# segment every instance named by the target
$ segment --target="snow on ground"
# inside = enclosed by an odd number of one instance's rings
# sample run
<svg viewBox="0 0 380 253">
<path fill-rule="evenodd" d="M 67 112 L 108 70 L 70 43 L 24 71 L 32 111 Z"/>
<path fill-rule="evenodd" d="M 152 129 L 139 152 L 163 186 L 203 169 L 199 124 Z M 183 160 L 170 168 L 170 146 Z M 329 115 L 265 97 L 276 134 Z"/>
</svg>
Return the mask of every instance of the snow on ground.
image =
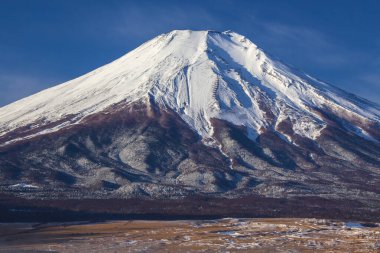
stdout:
<svg viewBox="0 0 380 253">
<path fill-rule="evenodd" d="M 40 187 L 30 184 L 23 183 L 19 183 L 17 184 L 12 185 L 9 187 L 14 188 L 27 188 L 31 189 L 31 188 L 35 189 Z"/>
</svg>

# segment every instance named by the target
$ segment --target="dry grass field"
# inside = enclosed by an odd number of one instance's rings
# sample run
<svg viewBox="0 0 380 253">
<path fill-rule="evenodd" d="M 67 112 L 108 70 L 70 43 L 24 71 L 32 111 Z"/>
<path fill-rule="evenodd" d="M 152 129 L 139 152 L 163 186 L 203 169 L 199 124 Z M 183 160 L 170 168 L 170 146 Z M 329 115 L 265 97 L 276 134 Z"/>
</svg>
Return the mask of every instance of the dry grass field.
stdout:
<svg viewBox="0 0 380 253">
<path fill-rule="evenodd" d="M 380 225 L 375 223 L 368 224 L 346 223 L 338 221 L 311 219 L 220 219 L 222 220 L 176 221 L 144 221 L 140 220 L 126 221 L 117 221 L 98 223 L 79 222 L 75 223 L 6 223 L 0 224 L 0 252 L 139 252 L 380 252 Z"/>
</svg>

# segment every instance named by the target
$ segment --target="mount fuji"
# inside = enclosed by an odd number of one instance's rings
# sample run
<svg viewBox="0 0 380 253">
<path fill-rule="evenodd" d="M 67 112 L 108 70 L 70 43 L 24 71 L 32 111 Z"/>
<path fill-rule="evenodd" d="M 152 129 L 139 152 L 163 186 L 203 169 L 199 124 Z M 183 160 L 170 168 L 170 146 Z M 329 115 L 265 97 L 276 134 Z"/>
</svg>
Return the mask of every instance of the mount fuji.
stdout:
<svg viewBox="0 0 380 253">
<path fill-rule="evenodd" d="M 152 39 L 120 58 L 83 76 L 40 92 L 0 108 L 0 190 L 4 213 L 9 213 L 9 208 L 27 203 L 28 208 L 51 208 L 62 210 L 125 214 L 136 213 L 174 214 L 179 215 L 197 212 L 203 215 L 241 215 L 347 217 L 380 217 L 380 106 L 310 76 L 271 57 L 247 38 L 234 32 L 176 30 Z M 94 206 L 93 201 L 104 201 L 108 205 Z M 172 208 L 165 209 L 161 203 L 165 203 Z"/>
</svg>

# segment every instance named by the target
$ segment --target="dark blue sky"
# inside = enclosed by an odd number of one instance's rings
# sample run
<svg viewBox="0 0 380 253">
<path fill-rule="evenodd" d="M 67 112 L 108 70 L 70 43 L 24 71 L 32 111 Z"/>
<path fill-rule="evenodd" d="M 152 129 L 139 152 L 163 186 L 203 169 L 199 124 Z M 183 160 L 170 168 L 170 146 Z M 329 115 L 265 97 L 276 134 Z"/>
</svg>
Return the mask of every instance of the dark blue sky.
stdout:
<svg viewBox="0 0 380 253">
<path fill-rule="evenodd" d="M 297 67 L 318 78 L 380 104 L 380 1 L 329 0 L 309 1 L 305 0 L 249 1 L 227 0 L 175 1 L 151 0 L 125 1 L 107 0 L 101 1 L 91 0 L 0 0 L 0 106 L 86 73 L 119 57 L 151 38 L 174 29 L 215 30 L 233 30 L 247 37 L 266 51 L 287 63 Z"/>
</svg>

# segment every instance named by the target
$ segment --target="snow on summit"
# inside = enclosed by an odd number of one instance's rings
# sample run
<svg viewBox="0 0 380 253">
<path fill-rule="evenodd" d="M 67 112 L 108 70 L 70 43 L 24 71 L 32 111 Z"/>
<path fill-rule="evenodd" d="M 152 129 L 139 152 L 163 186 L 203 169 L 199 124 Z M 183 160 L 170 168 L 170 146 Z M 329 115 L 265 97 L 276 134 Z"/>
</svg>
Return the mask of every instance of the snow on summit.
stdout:
<svg viewBox="0 0 380 253">
<path fill-rule="evenodd" d="M 379 122 L 379 106 L 349 94 L 341 90 L 296 71 L 277 61 L 270 59 L 264 52 L 248 39 L 241 35 L 230 31 L 225 32 L 177 30 L 159 36 L 149 41 L 113 62 L 75 79 L 48 89 L 0 108 L 0 136 L 20 127 L 27 126 L 34 128 L 52 122 L 61 122 L 54 127 L 34 134 L 51 132 L 71 124 L 77 124 L 86 116 L 102 111 L 114 104 L 121 102 L 131 103 L 137 101 L 148 101 L 151 97 L 157 103 L 175 111 L 196 131 L 203 137 L 212 137 L 213 130 L 210 120 L 214 118 L 224 119 L 234 124 L 247 127 L 249 135 L 253 140 L 262 129 L 275 128 L 284 120 L 292 122 L 294 133 L 313 139 L 317 138 L 326 124 L 314 109 L 325 109 L 349 117 L 354 117 L 357 122 Z"/>
</svg>

